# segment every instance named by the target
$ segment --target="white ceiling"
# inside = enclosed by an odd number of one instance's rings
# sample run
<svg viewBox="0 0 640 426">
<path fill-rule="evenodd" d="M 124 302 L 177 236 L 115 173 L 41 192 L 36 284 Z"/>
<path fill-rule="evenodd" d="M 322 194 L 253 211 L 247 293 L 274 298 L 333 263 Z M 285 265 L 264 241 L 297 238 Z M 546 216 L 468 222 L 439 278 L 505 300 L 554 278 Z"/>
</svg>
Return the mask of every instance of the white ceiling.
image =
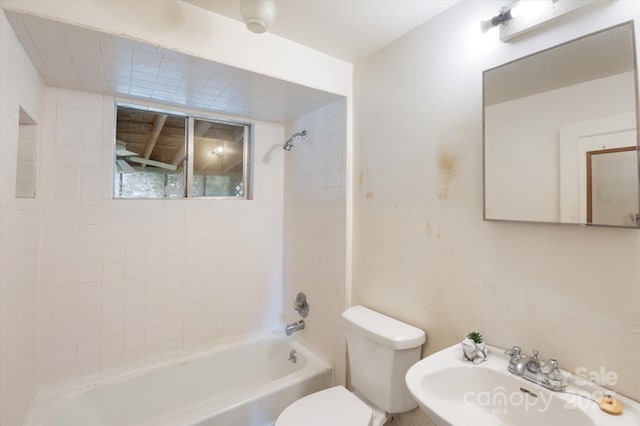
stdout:
<svg viewBox="0 0 640 426">
<path fill-rule="evenodd" d="M 128 38 L 19 12 L 6 10 L 6 15 L 23 47 L 45 82 L 50 86 L 105 94 L 114 96 L 268 121 L 288 122 L 341 98 L 336 95 L 217 63 Z M 317 50 L 350 62 L 358 61 L 461 0 L 277 0 L 277 19 L 270 32 Z M 240 21 L 239 0 L 183 0 Z"/>
<path fill-rule="evenodd" d="M 6 10 L 5 14 L 30 59 L 48 85 L 55 87 L 86 91 L 183 107 L 269 121 L 288 122 L 341 98 L 340 96 L 214 62 L 127 38 L 14 11 Z"/>
<path fill-rule="evenodd" d="M 276 0 L 276 19 L 269 32 L 351 63 L 356 63 L 426 21 L 462 0 Z M 239 9 L 240 0 L 182 0 L 189 3 L 242 22 Z"/>
</svg>

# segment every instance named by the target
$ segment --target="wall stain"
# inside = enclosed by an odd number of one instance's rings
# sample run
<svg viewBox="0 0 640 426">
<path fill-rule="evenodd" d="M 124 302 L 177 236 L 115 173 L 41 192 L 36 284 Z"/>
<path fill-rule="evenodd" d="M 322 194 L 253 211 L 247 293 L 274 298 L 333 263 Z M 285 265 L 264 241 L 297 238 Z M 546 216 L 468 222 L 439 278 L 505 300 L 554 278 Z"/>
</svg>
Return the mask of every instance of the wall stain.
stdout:
<svg viewBox="0 0 640 426">
<path fill-rule="evenodd" d="M 439 179 L 439 186 L 437 192 L 437 197 L 440 199 L 447 199 L 454 189 L 453 185 L 457 172 L 459 160 L 457 155 L 441 150 L 437 154 L 437 168 Z"/>
<path fill-rule="evenodd" d="M 438 176 L 437 198 L 442 199 L 446 199 L 451 197 L 455 191 L 459 189 L 465 185 L 463 169 L 466 158 L 470 155 L 482 155 L 479 149 L 480 143 L 475 144 L 475 141 L 480 142 L 482 138 L 481 128 L 475 125 L 477 118 L 475 115 L 469 117 L 459 116 L 457 121 L 447 126 L 443 127 L 444 131 L 437 134 L 438 148 L 436 156 L 436 165 Z"/>
<path fill-rule="evenodd" d="M 425 232 L 428 238 L 432 237 L 433 231 L 431 223 L 429 219 L 425 219 Z M 436 228 L 436 238 L 441 238 L 440 222 L 438 221 Z"/>
</svg>

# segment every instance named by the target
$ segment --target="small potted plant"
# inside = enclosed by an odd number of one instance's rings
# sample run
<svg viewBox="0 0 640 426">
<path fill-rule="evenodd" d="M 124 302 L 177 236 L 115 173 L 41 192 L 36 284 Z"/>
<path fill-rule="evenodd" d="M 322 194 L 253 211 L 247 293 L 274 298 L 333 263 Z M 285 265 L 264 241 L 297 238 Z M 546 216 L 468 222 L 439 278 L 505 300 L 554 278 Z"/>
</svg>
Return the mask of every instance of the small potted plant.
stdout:
<svg viewBox="0 0 640 426">
<path fill-rule="evenodd" d="M 462 347 L 465 359 L 471 361 L 475 364 L 479 364 L 487 359 L 488 349 L 484 343 L 482 335 L 476 331 L 472 331 L 463 339 L 462 343 Z"/>
</svg>

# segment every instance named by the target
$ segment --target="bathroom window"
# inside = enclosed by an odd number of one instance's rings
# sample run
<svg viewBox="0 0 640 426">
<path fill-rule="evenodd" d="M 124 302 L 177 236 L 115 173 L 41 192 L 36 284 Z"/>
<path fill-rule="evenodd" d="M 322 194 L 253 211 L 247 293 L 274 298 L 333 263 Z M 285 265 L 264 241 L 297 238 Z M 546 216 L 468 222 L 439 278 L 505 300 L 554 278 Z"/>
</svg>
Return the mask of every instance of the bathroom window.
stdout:
<svg viewBox="0 0 640 426">
<path fill-rule="evenodd" d="M 171 112 L 144 107 L 125 105 L 117 105 L 114 180 L 114 198 L 125 198 L 160 199 L 194 197 L 240 198 L 247 199 L 249 128 L 248 124 L 191 116 L 185 113 Z"/>
</svg>

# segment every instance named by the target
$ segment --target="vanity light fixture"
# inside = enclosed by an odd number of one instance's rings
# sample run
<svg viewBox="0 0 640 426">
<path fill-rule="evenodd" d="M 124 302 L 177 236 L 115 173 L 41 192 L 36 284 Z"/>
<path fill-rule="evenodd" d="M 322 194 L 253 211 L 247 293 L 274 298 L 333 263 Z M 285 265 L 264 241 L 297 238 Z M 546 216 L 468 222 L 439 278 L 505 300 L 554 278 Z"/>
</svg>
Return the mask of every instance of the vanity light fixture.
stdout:
<svg viewBox="0 0 640 426">
<path fill-rule="evenodd" d="M 483 33 L 485 33 L 494 27 L 505 26 L 513 19 L 527 16 L 533 16 L 538 14 L 541 8 L 546 6 L 546 3 L 554 3 L 560 0 L 514 0 L 507 6 L 501 8 L 498 14 L 490 19 L 481 22 L 481 29 Z"/>
<path fill-rule="evenodd" d="M 482 21 L 480 24 L 482 32 L 486 34 L 491 28 L 499 27 L 501 41 L 506 42 L 518 36 L 547 24 L 561 16 L 574 11 L 593 4 L 606 2 L 606 0 L 515 0 L 508 5 L 500 9 L 499 13 L 495 16 L 488 20 Z"/>
<path fill-rule="evenodd" d="M 480 24 L 482 33 L 486 33 L 492 28 L 505 24 L 513 19 L 512 12 L 511 8 L 503 7 L 497 15 L 488 20 L 482 21 Z"/>
</svg>

